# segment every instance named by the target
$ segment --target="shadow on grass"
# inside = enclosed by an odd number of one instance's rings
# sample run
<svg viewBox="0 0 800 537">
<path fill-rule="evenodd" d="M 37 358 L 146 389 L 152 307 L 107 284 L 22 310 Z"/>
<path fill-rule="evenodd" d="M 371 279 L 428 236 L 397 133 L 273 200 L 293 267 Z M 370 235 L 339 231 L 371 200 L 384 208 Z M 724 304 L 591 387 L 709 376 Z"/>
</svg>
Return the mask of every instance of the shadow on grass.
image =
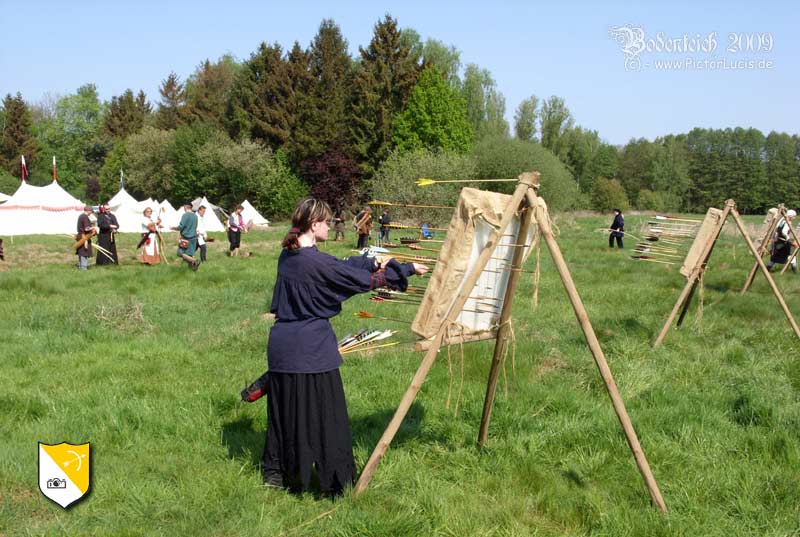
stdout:
<svg viewBox="0 0 800 537">
<path fill-rule="evenodd" d="M 638 319 L 633 317 L 628 317 L 620 320 L 620 325 L 629 335 L 633 335 L 648 340 L 651 334 L 652 328 L 645 325 Z"/>
<path fill-rule="evenodd" d="M 351 417 L 351 427 L 353 434 L 353 441 L 354 445 L 364 446 L 371 452 L 384 432 L 395 412 L 395 408 L 387 408 L 387 409 L 364 416 Z M 424 406 L 418 402 L 414 402 L 411 406 L 392 442 L 393 447 L 410 440 L 425 442 L 439 442 L 443 440 L 443 436 L 436 434 L 421 434 L 421 425 L 425 412 Z"/>
<path fill-rule="evenodd" d="M 259 469 L 265 441 L 265 431 L 262 427 L 256 428 L 255 421 L 252 417 L 243 416 L 223 424 L 221 434 L 222 443 L 228 451 L 228 456 L 233 459 L 244 459 L 249 461 L 254 468 Z M 377 443 L 394 414 L 394 408 L 376 412 L 368 415 L 351 418 L 351 427 L 354 445 L 364 446 L 371 451 Z M 425 412 L 423 406 L 416 401 L 411 407 L 391 444 L 397 446 L 409 440 L 425 442 L 442 442 L 443 436 L 436 434 L 420 434 L 422 420 Z"/>
<path fill-rule="evenodd" d="M 238 458 L 248 460 L 254 468 L 259 469 L 265 441 L 265 431 L 262 429 L 256 429 L 254 423 L 254 418 L 244 416 L 231 421 L 224 423 L 222 427 L 222 442 L 228 450 L 228 456 L 233 459 Z"/>
</svg>

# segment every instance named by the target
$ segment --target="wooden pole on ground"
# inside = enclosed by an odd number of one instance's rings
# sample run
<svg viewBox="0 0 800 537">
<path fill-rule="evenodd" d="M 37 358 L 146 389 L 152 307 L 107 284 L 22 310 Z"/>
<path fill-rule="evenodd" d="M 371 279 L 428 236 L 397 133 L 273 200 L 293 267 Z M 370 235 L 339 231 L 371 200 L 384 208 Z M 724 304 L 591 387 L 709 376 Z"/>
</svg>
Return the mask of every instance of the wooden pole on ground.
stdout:
<svg viewBox="0 0 800 537">
<path fill-rule="evenodd" d="M 731 212 L 738 226 L 759 266 L 770 285 L 774 294 L 796 335 L 800 338 L 800 330 L 781 293 L 763 261 L 759 255 L 757 250 L 747 233 L 743 223 L 736 209 L 732 208 Z"/>
<path fill-rule="evenodd" d="M 684 306 L 682 318 L 688 306 L 689 299 L 699 279 L 701 271 L 704 271 L 711 252 L 716 241 L 733 206 L 732 200 L 728 200 L 717 224 L 717 227 L 711 236 L 702 254 L 699 258 L 697 263 L 690 274 L 686 285 L 682 291 L 652 347 L 657 349 L 663 341 L 681 307 Z"/>
<path fill-rule="evenodd" d="M 493 357 L 487 384 L 487 388 L 479 431 L 478 444 L 482 446 L 487 442 L 489 424 L 496 391 L 496 387 L 503 359 L 504 349 L 507 342 L 512 309 L 513 300 L 520 274 L 519 270 L 512 270 L 509 275 L 501 312 Z M 530 220 L 530 212 L 534 208 L 528 207 L 520 216 L 520 224 L 515 242 L 516 245 L 512 260 L 512 268 L 521 269 Z"/>
<path fill-rule="evenodd" d="M 759 257 L 763 256 L 766 251 L 775 229 L 780 218 L 780 212 L 774 216 L 769 223 L 765 233 L 762 238 L 758 247 Z M 745 294 L 750 288 L 754 280 L 756 274 L 759 269 L 758 263 L 756 262 L 751 269 L 740 293 Z"/>
<path fill-rule="evenodd" d="M 640 444 L 604 355 L 582 302 L 552 231 L 546 212 L 539 209 L 539 200 L 531 190 L 527 194 L 529 205 L 533 208 L 539 231 L 544 238 L 571 303 L 575 314 L 589 346 L 614 408 L 636 463 L 645 483 L 653 503 L 663 512 L 667 512 L 667 508 Z"/>
<path fill-rule="evenodd" d="M 402 399 L 394 415 L 368 460 L 354 488 L 354 496 L 360 495 L 367 487 L 375 470 L 401 425 L 437 356 L 445 333 L 448 327 L 458 316 L 479 278 L 481 273 L 492 255 L 500 239 L 519 208 L 528 190 L 538 184 L 538 172 L 520 175 L 518 185 L 502 217 L 498 229 L 493 232 L 467 277 L 457 297 L 451 305 L 445 318 L 435 337 L 433 345 L 429 348 Z"/>
</svg>

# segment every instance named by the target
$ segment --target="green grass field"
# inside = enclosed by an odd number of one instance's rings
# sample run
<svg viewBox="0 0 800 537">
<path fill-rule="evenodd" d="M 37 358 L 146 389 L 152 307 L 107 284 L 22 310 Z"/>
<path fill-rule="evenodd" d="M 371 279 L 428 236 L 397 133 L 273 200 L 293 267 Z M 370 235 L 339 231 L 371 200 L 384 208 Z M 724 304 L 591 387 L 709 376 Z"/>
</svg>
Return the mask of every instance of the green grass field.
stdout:
<svg viewBox="0 0 800 537">
<path fill-rule="evenodd" d="M 629 260 L 634 241 L 627 239 L 625 251 L 609 250 L 604 236 L 593 230 L 607 225 L 611 218 L 557 216 L 560 244 L 669 509 L 667 516 L 652 507 L 599 375 L 546 249 L 542 248 L 539 308 L 532 308 L 533 276 L 522 274 L 514 309 L 515 365 L 508 363 L 501 378 L 487 447 L 478 449 L 476 441 L 492 348 L 489 342 L 464 345 L 463 386 L 458 412 L 444 406 L 451 386 L 454 400 L 463 376 L 460 348 L 442 351 L 401 429 L 363 496 L 348 495 L 337 501 L 263 488 L 258 467 L 266 426 L 265 403 L 241 404 L 238 391 L 265 369 L 269 306 L 283 226 L 243 236 L 252 258 L 227 258 L 221 233 L 197 274 L 171 259 L 170 265 L 139 266 L 133 258 L 136 236 L 121 236 L 122 266 L 76 271 L 67 237 L 19 237 L 6 241 L 6 262 L 0 262 L 0 435 L 0 535 L 211 535 L 216 536 L 285 535 L 444 535 L 769 536 L 800 535 L 800 346 L 762 275 L 747 296 L 738 294 L 753 260 L 730 222 L 714 252 L 705 279 L 703 317 L 698 321 L 696 298 L 682 329 L 671 331 L 661 349 L 650 347 L 686 281 L 676 268 Z M 394 411 L 422 357 L 405 346 L 348 356 L 341 370 L 347 394 L 357 466 L 362 467 Z M 42 496 L 37 485 L 38 442 L 92 442 L 93 480 L 89 496 L 66 512 Z M 333 325 L 340 335 L 367 325 L 351 313 L 366 310 L 388 317 L 412 318 L 413 307 L 373 304 L 364 296 L 351 299 Z M 790 273 L 776 277 L 792 311 L 800 312 L 800 276 Z M 342 257 L 356 240 L 350 232 L 346 245 L 329 243 L 321 248 Z M 635 234 L 645 217 L 628 215 L 628 229 Z M 374 321 L 373 327 L 398 328 L 400 324 Z"/>
</svg>

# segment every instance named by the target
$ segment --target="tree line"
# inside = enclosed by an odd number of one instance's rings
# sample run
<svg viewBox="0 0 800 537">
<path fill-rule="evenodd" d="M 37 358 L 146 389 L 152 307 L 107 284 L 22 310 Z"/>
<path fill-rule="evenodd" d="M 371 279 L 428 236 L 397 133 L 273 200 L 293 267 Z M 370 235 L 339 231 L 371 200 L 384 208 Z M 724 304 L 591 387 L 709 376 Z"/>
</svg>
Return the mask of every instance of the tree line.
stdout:
<svg viewBox="0 0 800 537">
<path fill-rule="evenodd" d="M 128 90 L 104 103 L 91 82 L 68 96 L 47 96 L 31 105 L 20 94 L 4 96 L 0 113 L 0 191 L 14 192 L 20 176 L 19 156 L 25 154 L 33 185 L 50 180 L 50 157 L 57 155 L 59 183 L 79 198 L 99 203 L 117 192 L 123 172 L 126 188 L 137 197 L 167 198 L 175 202 L 202 194 L 227 207 L 247 198 L 270 216 L 285 216 L 300 196 L 310 193 L 329 201 L 336 209 L 347 209 L 375 195 L 411 201 L 438 195 L 409 190 L 409 182 L 420 175 L 474 179 L 515 176 L 522 171 L 539 168 L 543 175 L 542 193 L 555 209 L 628 207 L 699 212 L 732 196 L 744 212 L 760 212 L 777 203 L 800 204 L 795 188 L 800 184 L 800 141 L 797 135 L 771 132 L 766 136 L 755 129 L 698 129 L 653 140 L 634 139 L 621 148 L 604 142 L 598 132 L 577 125 L 564 100 L 556 95 L 544 100 L 533 94 L 516 107 L 512 129 L 506 120 L 506 103 L 489 71 L 473 63 L 462 67 L 459 50 L 434 39 L 423 40 L 414 29 L 401 29 L 389 14 L 375 24 L 371 41 L 353 57 L 337 23 L 324 19 L 311 43 L 305 49 L 297 42 L 289 49 L 264 42 L 242 62 L 230 56 L 201 62 L 186 80 L 171 72 L 161 81 L 158 103 L 151 103 L 143 91 Z"/>
</svg>

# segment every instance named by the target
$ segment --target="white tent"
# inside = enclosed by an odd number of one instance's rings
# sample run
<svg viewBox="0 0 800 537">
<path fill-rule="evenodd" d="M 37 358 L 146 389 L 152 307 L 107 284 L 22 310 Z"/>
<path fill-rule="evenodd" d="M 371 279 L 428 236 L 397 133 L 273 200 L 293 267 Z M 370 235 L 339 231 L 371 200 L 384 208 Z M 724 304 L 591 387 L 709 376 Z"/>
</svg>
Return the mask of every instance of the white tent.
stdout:
<svg viewBox="0 0 800 537">
<path fill-rule="evenodd" d="M 265 218 L 250 204 L 248 200 L 244 200 L 241 204 L 244 208 L 242 215 L 244 221 L 248 224 L 252 223 L 253 225 L 260 226 L 269 226 L 270 222 Z"/>
<path fill-rule="evenodd" d="M 140 203 L 123 188 L 121 188 L 118 193 L 113 196 L 108 202 L 108 204 L 112 209 L 117 206 L 124 205 L 134 205 Z"/>
<path fill-rule="evenodd" d="M 164 230 L 162 231 L 170 231 L 169 228 L 177 226 L 183 211 L 177 211 L 165 198 L 158 206 L 158 210 L 154 211 L 160 216 Z"/>
<path fill-rule="evenodd" d="M 112 213 L 116 216 L 119 226 L 118 231 L 125 232 L 137 233 L 141 232 L 141 225 L 143 218 L 143 211 L 148 205 L 142 202 L 139 202 L 123 189 L 120 190 L 108 203 Z"/>
<path fill-rule="evenodd" d="M 44 187 L 32 186 L 23 180 L 17 191 L 4 203 L 0 207 L 0 236 L 26 235 L 37 234 L 76 234 L 77 218 L 83 211 L 84 203 L 70 195 L 55 181 Z"/>
<path fill-rule="evenodd" d="M 0 193 L 0 203 L 4 203 L 6 201 L 10 198 L 10 196 L 2 193 Z"/>
<path fill-rule="evenodd" d="M 207 232 L 220 232 L 225 231 L 225 227 L 216 215 L 216 212 L 221 209 L 217 206 L 210 203 L 204 195 L 202 198 L 198 198 L 192 202 L 193 210 L 197 210 L 201 205 L 207 208 L 203 221 Z"/>
</svg>

